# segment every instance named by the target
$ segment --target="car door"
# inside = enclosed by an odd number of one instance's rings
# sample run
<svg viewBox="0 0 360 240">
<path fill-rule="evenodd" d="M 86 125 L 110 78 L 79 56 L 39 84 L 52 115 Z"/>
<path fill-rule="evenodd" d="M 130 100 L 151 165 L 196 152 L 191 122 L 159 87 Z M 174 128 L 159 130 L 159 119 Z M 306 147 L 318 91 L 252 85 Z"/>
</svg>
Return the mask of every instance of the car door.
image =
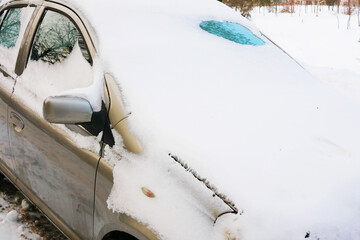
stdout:
<svg viewBox="0 0 360 240">
<path fill-rule="evenodd" d="M 14 156 L 13 160 L 14 172 L 29 191 L 33 200 L 62 231 L 72 239 L 91 239 L 93 234 L 93 207 L 95 170 L 98 159 L 99 142 L 95 137 L 91 136 L 80 127 L 68 127 L 64 125 L 53 125 L 44 120 L 42 113 L 42 108 L 45 98 L 56 95 L 68 90 L 87 87 L 92 84 L 94 73 L 91 56 L 88 49 L 89 41 L 84 41 L 84 31 L 80 31 L 79 20 L 75 14 L 65 7 L 52 3 L 48 3 L 39 10 L 38 22 L 34 22 L 33 30 L 29 31 L 28 39 L 33 39 L 27 54 L 23 54 L 26 58 L 23 74 L 18 77 L 12 99 L 12 103 L 9 107 L 9 124 L 15 126 L 9 130 L 10 141 Z"/>
<path fill-rule="evenodd" d="M 2 58 L 0 60 L 0 159 L 3 161 L 0 161 L 1 168 L 5 170 L 11 168 L 11 154 L 8 136 L 7 121 L 7 104 L 9 100 L 12 93 L 13 85 L 15 84 L 15 80 L 10 77 L 6 72 L 1 63 Z M 3 10 L 0 14 L 0 26 L 5 15 L 7 11 Z M 1 50 L 7 50 L 6 48 Z"/>
<path fill-rule="evenodd" d="M 9 176 L 14 167 L 11 160 L 12 155 L 9 143 L 8 132 L 8 126 L 7 122 L 8 116 L 8 107 L 16 80 L 16 75 L 14 72 L 18 54 L 26 28 L 35 9 L 36 8 L 25 5 L 13 5 L 11 4 L 1 10 L 0 11 L 0 160 L 0 166 L 3 172 Z"/>
</svg>

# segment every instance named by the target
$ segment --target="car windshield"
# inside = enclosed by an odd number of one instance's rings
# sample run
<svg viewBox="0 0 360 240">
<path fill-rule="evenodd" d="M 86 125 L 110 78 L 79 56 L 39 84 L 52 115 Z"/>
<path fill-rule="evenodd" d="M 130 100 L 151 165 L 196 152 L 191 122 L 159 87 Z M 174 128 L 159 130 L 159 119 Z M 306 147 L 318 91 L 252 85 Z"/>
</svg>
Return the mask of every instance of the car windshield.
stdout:
<svg viewBox="0 0 360 240">
<path fill-rule="evenodd" d="M 251 45 L 256 46 L 265 44 L 265 42 L 258 37 L 253 34 L 248 28 L 246 28 L 240 24 L 231 22 L 208 21 L 205 21 L 201 22 L 200 27 L 204 30 L 212 34 L 243 45 Z"/>
</svg>

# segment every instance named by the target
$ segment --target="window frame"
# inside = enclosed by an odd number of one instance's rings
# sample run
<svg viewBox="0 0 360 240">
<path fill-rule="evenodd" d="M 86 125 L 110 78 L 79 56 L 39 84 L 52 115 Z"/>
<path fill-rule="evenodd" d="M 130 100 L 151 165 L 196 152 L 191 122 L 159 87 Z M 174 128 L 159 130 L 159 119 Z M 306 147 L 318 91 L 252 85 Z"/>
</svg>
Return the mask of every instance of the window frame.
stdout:
<svg viewBox="0 0 360 240">
<path fill-rule="evenodd" d="M 0 19 L 0 29 L 1 29 L 3 21 L 6 17 L 8 12 L 8 9 L 5 9 L 0 11 L 0 17 L 2 13 L 3 15 L 2 19 Z"/>
<path fill-rule="evenodd" d="M 28 60 L 29 60 L 34 39 L 38 29 L 47 10 L 53 11 L 63 15 L 67 17 L 76 27 L 83 38 L 90 57 L 92 64 L 96 54 L 96 49 L 93 41 L 90 36 L 89 32 L 84 23 L 78 15 L 71 9 L 63 5 L 57 3 L 44 1 L 42 4 L 37 7 L 30 22 L 25 34 L 19 53 L 16 65 L 15 72 L 18 76 L 22 75 L 22 74 L 26 68 Z"/>
<path fill-rule="evenodd" d="M 28 1 L 23 0 L 19 1 L 11 2 L 5 4 L 0 8 L 0 12 L 6 12 L 3 18 L 3 21 L 11 8 L 16 8 L 33 7 L 34 9 L 33 15 L 31 17 L 28 23 L 27 24 L 20 47 L 17 54 L 17 59 L 15 65 L 15 74 L 18 75 L 17 70 L 19 66 L 19 58 L 23 51 L 24 45 L 28 36 L 29 29 L 32 24 L 37 12 L 39 9 L 39 5 L 35 3 L 31 3 Z M 3 22 L 2 20 L 0 28 L 1 27 L 4 21 Z M 16 75 L 11 77 L 15 79 Z M 11 73 L 6 73 L 9 74 Z"/>
<path fill-rule="evenodd" d="M 9 9 L 15 8 L 34 7 L 34 11 L 32 16 L 26 27 L 26 31 L 22 37 L 22 41 L 19 49 L 17 55 L 17 59 L 15 63 L 15 75 L 16 73 L 16 69 L 18 66 L 19 55 L 21 54 L 24 42 L 27 37 L 28 29 L 37 10 L 38 6 L 36 3 L 31 3 L 28 1 L 20 0 L 22 1 L 11 2 L 7 3 L 0 7 L 0 12 L 4 12 L 5 14 L 0 24 L 0 27 L 2 27 L 3 23 L 9 12 Z M 9 77 L 13 78 L 15 81 L 16 76 L 13 76 L 9 71 L 8 73 L 6 69 L 3 69 L 3 67 L 0 62 L 0 72 L 4 74 Z"/>
<path fill-rule="evenodd" d="M 31 59 L 31 54 L 35 40 L 36 36 L 37 35 L 42 24 L 48 12 L 52 12 L 57 13 L 67 18 L 74 26 L 77 29 L 78 33 L 83 39 L 86 51 L 88 52 L 89 57 L 89 61 L 83 56 L 86 61 L 90 63 L 91 67 L 93 64 L 93 59 L 91 56 L 89 48 L 84 38 L 84 37 L 79 28 L 76 24 L 75 21 L 68 16 L 59 11 L 47 8 L 45 8 L 39 21 L 37 26 L 31 43 L 29 55 L 27 60 L 25 68 L 27 67 L 27 62 L 28 64 L 29 59 Z"/>
</svg>

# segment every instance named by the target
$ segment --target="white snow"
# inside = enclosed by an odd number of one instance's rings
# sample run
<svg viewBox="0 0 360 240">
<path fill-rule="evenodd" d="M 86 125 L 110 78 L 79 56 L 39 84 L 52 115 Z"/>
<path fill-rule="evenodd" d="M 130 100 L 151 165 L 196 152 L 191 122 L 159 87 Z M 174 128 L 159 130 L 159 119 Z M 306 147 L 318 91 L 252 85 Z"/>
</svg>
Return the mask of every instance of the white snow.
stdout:
<svg viewBox="0 0 360 240">
<path fill-rule="evenodd" d="M 164 239 L 221 239 L 227 230 L 240 239 L 302 239 L 309 230 L 313 239 L 358 239 L 360 215 L 359 175 L 360 139 L 360 106 L 322 82 L 314 78 L 281 51 L 265 39 L 266 46 L 257 47 L 240 45 L 204 32 L 199 27 L 201 20 L 217 20 L 238 22 L 250 28 L 256 34 L 260 34 L 253 25 L 234 11 L 214 0 L 184 1 L 106 0 L 99 4 L 95 1 L 87 1 L 81 9 L 87 15 L 97 31 L 100 44 L 100 58 L 106 62 L 107 70 L 113 73 L 122 89 L 126 106 L 132 114 L 129 120 L 132 132 L 140 139 L 144 148 L 143 155 L 136 156 L 123 150 L 118 142 L 117 150 L 123 159 L 114 165 L 114 186 L 108 202 L 111 209 L 128 214 L 146 224 Z M 202 200 L 206 194 L 206 188 L 201 192 L 199 183 L 173 163 L 168 153 L 176 154 L 205 176 L 245 211 L 229 228 L 233 215 L 226 215 L 220 219 L 226 223 L 213 226 L 209 210 L 204 208 Z M 154 200 L 145 198 L 140 191 L 143 186 L 153 189 L 157 196 Z M 99 19 L 98 12 L 106 13 Z"/>
<path fill-rule="evenodd" d="M 90 65 L 83 57 L 79 45 L 76 44 L 72 52 L 62 63 L 50 64 L 46 62 L 30 60 L 24 72 L 17 80 L 14 94 L 18 97 L 23 100 L 26 105 L 32 108 L 42 117 L 42 108 L 44 100 L 48 97 L 51 96 L 61 95 L 67 91 L 79 88 L 85 88 L 91 86 L 94 80 L 93 78 L 94 74 L 93 69 Z M 34 88 L 34 81 L 36 84 L 36 88 Z"/>
<path fill-rule="evenodd" d="M 75 95 L 82 98 L 89 99 L 94 112 L 101 110 L 101 100 L 103 97 L 103 72 L 100 62 L 95 61 L 93 67 L 86 61 L 81 52 L 79 45 L 76 43 L 72 52 L 62 63 L 57 63 L 52 65 L 46 62 L 30 60 L 23 74 L 17 78 L 14 94 L 16 98 L 20 100 L 28 107 L 35 111 L 39 116 L 43 117 L 43 113 L 42 109 L 44 100 L 48 97 L 53 96 L 71 96 Z M 100 148 L 99 139 L 95 136 L 86 137 L 76 132 L 72 131 L 63 125 L 54 125 L 67 134 L 69 138 L 81 148 L 87 149 L 97 154 Z"/>
<path fill-rule="evenodd" d="M 320 6 L 318 14 L 316 12 L 317 6 L 296 6 L 294 14 L 284 13 L 276 15 L 263 8 L 262 10 L 256 9 L 252 12 L 252 20 L 260 27 L 262 32 L 269 36 L 273 40 L 299 61 L 312 73 L 320 79 L 330 84 L 356 101 L 360 101 L 360 81 L 358 80 L 360 73 L 360 41 L 358 19 L 355 8 L 348 27 L 349 16 L 344 14 L 346 7 L 340 7 L 339 14 L 336 7 L 332 8 L 325 6 Z"/>
<path fill-rule="evenodd" d="M 252 19 L 262 30 L 266 34 L 304 65 L 310 72 L 341 93 L 355 101 L 359 101 L 360 80 L 359 63 L 360 56 L 359 29 L 356 14 L 351 17 L 349 30 L 348 23 L 349 16 L 343 14 L 345 9 L 341 8 L 338 15 L 336 8 L 332 10 L 327 7 L 320 7 L 320 12 L 316 15 L 314 6 L 302 7 L 297 6 L 295 14 L 278 14 L 270 13 L 264 9 L 255 9 L 252 13 Z M 324 153 L 332 157 L 325 168 L 333 168 L 334 173 L 326 178 L 326 171 L 317 168 L 319 178 L 325 179 L 327 188 L 316 189 L 315 195 L 324 194 L 323 200 L 316 204 L 321 212 L 313 211 L 308 214 L 314 219 L 318 219 L 319 223 L 309 230 L 312 234 L 321 239 L 359 239 L 360 233 L 359 223 L 360 221 L 359 194 L 357 190 L 360 182 L 355 169 L 351 175 L 351 167 L 359 169 L 357 154 L 349 151 L 333 142 L 327 142 L 335 147 L 332 151 L 327 146 Z M 350 140 L 353 128 L 358 128 L 357 124 L 347 129 Z M 348 111 L 356 113 L 358 105 Z M 338 155 L 338 161 L 333 157 Z M 337 129 L 342 127 L 340 123 Z M 340 155 L 341 150 L 344 155 Z"/>
<path fill-rule="evenodd" d="M 12 240 L 31 239 L 36 240 L 41 238 L 37 235 L 33 233 L 23 224 L 19 221 L 20 216 L 16 210 L 12 210 L 10 206 L 4 199 L 1 195 L 0 198 L 0 206 L 1 204 L 0 213 L 0 240 Z"/>
</svg>

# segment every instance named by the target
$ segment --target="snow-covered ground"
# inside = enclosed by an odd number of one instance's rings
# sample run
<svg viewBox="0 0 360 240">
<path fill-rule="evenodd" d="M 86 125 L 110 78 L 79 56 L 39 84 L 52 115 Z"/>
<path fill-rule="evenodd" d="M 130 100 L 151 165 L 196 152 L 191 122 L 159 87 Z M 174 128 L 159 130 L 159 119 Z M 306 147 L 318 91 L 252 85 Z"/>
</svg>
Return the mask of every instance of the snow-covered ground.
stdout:
<svg viewBox="0 0 360 240">
<path fill-rule="evenodd" d="M 349 16 L 344 14 L 346 9 L 340 8 L 339 15 L 336 8 L 331 8 L 324 6 L 320 6 L 320 11 L 316 12 L 316 6 L 296 6 L 294 14 L 286 13 L 278 13 L 270 12 L 265 8 L 256 8 L 251 12 L 252 19 L 261 30 L 265 34 L 296 59 L 308 70 L 318 78 L 330 84 L 337 89 L 355 100 L 360 101 L 360 28 L 358 25 L 358 18 L 355 10 L 349 21 Z"/>
<path fill-rule="evenodd" d="M 25 200 L 24 196 L 14 188 L 12 184 L 0 174 L 0 240 L 41 240 L 65 240 L 66 238 L 34 207 Z"/>
<path fill-rule="evenodd" d="M 19 221 L 19 214 L 17 210 L 13 209 L 13 208 L 1 195 L 0 198 L 0 204 L 1 208 L 0 215 L 0 239 L 3 240 L 7 240 L 30 239 L 39 239 L 41 238 L 37 235 L 31 232 L 24 224 Z"/>
<path fill-rule="evenodd" d="M 40 236 L 34 233 L 30 230 L 30 226 L 26 224 L 26 221 L 23 221 L 24 215 L 23 216 L 24 210 L 29 210 L 30 206 L 28 202 L 19 196 L 16 191 L 7 180 L 0 175 L 0 183 L 1 187 L 0 192 L 0 240 L 10 240 L 27 239 L 31 239 L 35 240 L 40 239 Z M 12 190 L 8 191 L 9 187 Z"/>
</svg>

